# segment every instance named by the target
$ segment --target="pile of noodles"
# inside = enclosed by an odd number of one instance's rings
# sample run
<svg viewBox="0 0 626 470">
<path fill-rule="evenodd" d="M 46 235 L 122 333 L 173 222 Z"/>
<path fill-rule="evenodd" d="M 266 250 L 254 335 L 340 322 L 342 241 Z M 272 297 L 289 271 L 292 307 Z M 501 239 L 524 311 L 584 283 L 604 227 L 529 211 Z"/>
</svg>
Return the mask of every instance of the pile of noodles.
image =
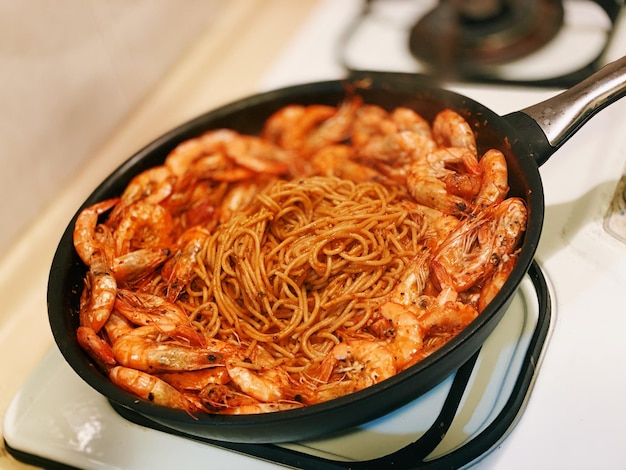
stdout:
<svg viewBox="0 0 626 470">
<path fill-rule="evenodd" d="M 252 203 L 214 231 L 199 256 L 195 279 L 189 284 L 179 302 L 188 310 L 191 319 L 206 335 L 251 347 L 262 347 L 271 354 L 276 363 L 290 372 L 305 372 L 312 362 L 319 361 L 343 338 L 356 336 L 370 321 L 377 306 L 388 296 L 424 241 L 426 234 L 421 217 L 411 210 L 408 194 L 400 187 L 387 187 L 375 182 L 357 183 L 332 177 L 315 176 L 291 181 L 276 180 L 258 194 Z"/>
</svg>

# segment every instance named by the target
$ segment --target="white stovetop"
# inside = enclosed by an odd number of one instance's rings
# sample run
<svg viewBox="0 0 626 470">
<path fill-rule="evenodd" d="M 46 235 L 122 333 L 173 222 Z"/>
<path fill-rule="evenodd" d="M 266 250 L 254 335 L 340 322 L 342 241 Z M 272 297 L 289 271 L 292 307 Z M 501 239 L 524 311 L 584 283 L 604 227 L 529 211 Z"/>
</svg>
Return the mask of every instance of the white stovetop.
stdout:
<svg viewBox="0 0 626 470">
<path fill-rule="evenodd" d="M 548 275 L 557 306 L 552 335 L 535 386 L 522 418 L 507 439 L 478 464 L 478 468 L 626 468 L 625 432 L 622 423 L 626 417 L 626 378 L 622 372 L 626 355 L 626 320 L 621 293 L 626 281 L 626 245 L 607 234 L 602 227 L 603 219 L 626 163 L 626 138 L 622 130 L 626 121 L 626 100 L 609 107 L 591 121 L 541 168 L 546 194 L 546 221 L 536 257 Z M 0 267 L 1 294 L 5 311 L 15 312 L 0 324 L 0 353 L 5 358 L 0 365 L 2 413 L 15 393 L 52 346 L 44 304 L 47 272 L 56 244 L 66 224 L 82 200 L 101 179 L 130 154 L 168 128 L 215 105 L 252 92 L 291 83 L 341 77 L 344 72 L 333 60 L 338 36 L 360 6 L 359 0 L 298 2 L 295 12 L 301 15 L 287 32 L 271 26 L 261 33 L 275 30 L 290 39 L 270 68 L 255 70 L 259 73 L 238 88 L 228 88 L 218 97 L 212 95 L 228 78 L 199 80 L 208 64 L 200 44 L 145 105 L 120 130 L 77 179 L 48 209 Z M 555 93 L 550 90 L 526 90 L 473 86 L 454 87 L 501 114 L 520 109 Z M 23 468 L 0 452 L 0 467 Z M 626 44 L 626 31 L 621 31 L 616 44 Z M 240 50 L 252 55 L 255 47 Z M 224 67 L 224 73 L 240 69 Z M 214 50 L 215 42 L 203 45 Z M 274 20 L 282 15 L 277 10 Z M 154 119 L 161 112 L 163 119 Z"/>
</svg>

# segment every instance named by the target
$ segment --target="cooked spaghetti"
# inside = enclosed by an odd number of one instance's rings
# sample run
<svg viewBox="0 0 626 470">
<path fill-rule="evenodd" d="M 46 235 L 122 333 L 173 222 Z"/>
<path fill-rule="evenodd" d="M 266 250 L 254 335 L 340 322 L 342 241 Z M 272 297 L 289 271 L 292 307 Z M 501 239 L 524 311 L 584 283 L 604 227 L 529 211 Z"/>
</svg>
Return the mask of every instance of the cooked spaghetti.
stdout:
<svg viewBox="0 0 626 470">
<path fill-rule="evenodd" d="M 332 177 L 311 177 L 296 181 L 277 181 L 267 187 L 250 206 L 216 229 L 208 241 L 203 256 L 205 265 L 200 276 L 202 281 L 189 285 L 189 298 L 215 302 L 215 308 L 199 314 L 207 325 L 220 325 L 216 336 L 227 339 L 234 332 L 239 339 L 248 338 L 263 345 L 290 370 L 303 370 L 314 360 L 321 360 L 340 339 L 340 334 L 356 334 L 370 322 L 373 310 L 393 289 L 400 274 L 406 270 L 424 238 L 421 217 L 403 204 L 407 194 L 373 183 L 356 183 Z"/>
<path fill-rule="evenodd" d="M 77 339 L 116 384 L 143 398 L 191 412 L 256 413 L 286 409 L 325 401 L 373 385 L 415 364 L 453 337 L 478 315 L 496 294 L 515 262 L 517 245 L 526 223 L 526 209 L 521 199 L 507 198 L 506 163 L 501 153 L 491 149 L 479 159 L 472 131 L 460 116 L 446 109 L 431 126 L 411 110 L 399 108 L 390 113 L 352 98 L 338 108 L 323 106 L 288 106 L 269 118 L 262 136 L 244 136 L 230 130 L 215 130 L 181 144 L 169 155 L 164 164 L 138 175 L 119 198 L 101 202 L 80 213 L 74 233 L 77 252 L 88 267 L 81 304 Z M 103 223 L 97 217 L 110 211 Z"/>
</svg>

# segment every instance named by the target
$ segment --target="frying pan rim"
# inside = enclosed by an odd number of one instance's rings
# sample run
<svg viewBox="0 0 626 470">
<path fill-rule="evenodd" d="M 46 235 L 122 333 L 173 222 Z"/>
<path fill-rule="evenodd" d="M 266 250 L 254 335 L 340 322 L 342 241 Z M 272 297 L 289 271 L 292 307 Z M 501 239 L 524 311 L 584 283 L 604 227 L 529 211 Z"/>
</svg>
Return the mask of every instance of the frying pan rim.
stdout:
<svg viewBox="0 0 626 470">
<path fill-rule="evenodd" d="M 208 111 L 175 127 L 149 143 L 123 162 L 100 183 L 81 205 L 66 228 L 54 256 L 48 282 L 48 303 L 49 319 L 54 338 L 65 359 L 84 381 L 111 400 L 151 419 L 150 413 L 155 410 L 164 416 L 165 421 L 176 422 L 180 419 L 184 425 L 194 425 L 185 413 L 156 405 L 129 395 L 119 389 L 100 373 L 94 378 L 93 365 L 89 366 L 83 352 L 83 360 L 77 360 L 72 353 L 76 354 L 76 343 L 62 340 L 66 333 L 54 312 L 60 301 L 57 289 L 62 278 L 59 274 L 65 269 L 71 269 L 67 262 L 73 248 L 71 235 L 75 220 L 82 209 L 104 198 L 103 194 L 121 180 L 127 180 L 142 170 L 146 161 L 152 161 L 156 152 L 164 157 L 174 145 L 188 138 L 203 126 L 205 130 L 215 128 L 211 123 L 266 103 L 274 103 L 315 90 L 315 94 L 345 92 L 347 84 L 346 80 L 330 80 L 293 85 L 248 96 Z M 532 238 L 506 284 L 495 299 L 479 317 L 453 339 L 428 358 L 382 382 L 355 393 L 323 403 L 292 410 L 248 416 L 200 415 L 196 424 L 206 426 L 215 425 L 220 427 L 220 431 L 229 434 L 228 427 L 258 426 L 260 419 L 264 425 L 270 426 L 277 421 L 286 422 L 319 416 L 339 410 L 346 405 L 369 400 L 411 380 L 416 376 L 432 372 L 453 352 L 457 351 L 471 339 L 491 331 L 504 313 L 504 308 L 521 282 L 532 261 L 539 236 L 538 232 Z M 375 73 L 370 85 L 397 96 L 396 80 L 408 80 L 414 85 L 422 88 L 414 95 L 419 99 L 436 91 L 436 95 L 445 96 L 445 106 L 457 101 L 466 107 L 479 109 L 482 114 L 490 114 L 498 119 L 504 119 L 483 105 L 465 96 L 425 83 L 415 84 L 415 78 L 396 73 Z M 530 196 L 543 200 L 541 181 L 537 172 L 536 178 L 540 185 L 532 189 L 541 193 Z M 478 346 L 468 347 L 467 359 L 483 344 L 485 337 Z M 418 396 L 440 383 L 448 375 L 447 371 L 436 383 L 420 392 Z M 530 215 L 537 217 L 535 208 Z"/>
</svg>

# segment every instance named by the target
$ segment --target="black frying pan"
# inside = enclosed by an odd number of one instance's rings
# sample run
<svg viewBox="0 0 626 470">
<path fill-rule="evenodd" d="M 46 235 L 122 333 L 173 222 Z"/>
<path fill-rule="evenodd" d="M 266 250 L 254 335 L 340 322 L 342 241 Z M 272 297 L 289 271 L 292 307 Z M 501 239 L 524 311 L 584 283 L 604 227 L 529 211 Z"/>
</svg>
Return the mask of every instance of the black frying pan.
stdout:
<svg viewBox="0 0 626 470">
<path fill-rule="evenodd" d="M 408 74 L 368 73 L 362 72 L 350 77 L 349 81 L 356 84 L 366 103 L 378 104 L 390 110 L 399 106 L 409 106 L 431 121 L 441 109 L 451 108 L 462 114 L 476 131 L 479 154 L 490 148 L 501 149 L 508 161 L 511 195 L 522 197 L 529 207 L 529 220 L 518 262 L 505 285 L 489 306 L 462 332 L 442 348 L 421 362 L 389 379 L 359 392 L 321 404 L 288 411 L 246 416 L 202 415 L 193 418 L 185 412 L 161 407 L 132 396 L 115 386 L 83 351 L 76 341 L 79 299 L 86 269 L 74 250 L 72 236 L 75 218 L 70 222 L 60 242 L 52 263 L 48 288 L 49 321 L 56 342 L 65 359 L 81 378 L 116 405 L 132 411 L 167 428 L 198 436 L 232 442 L 264 443 L 300 440 L 326 434 L 360 424 L 381 416 L 413 400 L 437 385 L 466 361 L 480 348 L 501 319 L 531 263 L 539 241 L 544 215 L 543 190 L 538 168 L 594 114 L 626 93 L 626 57 L 604 68 L 587 80 L 556 97 L 518 112 L 500 116 L 473 100 L 440 88 Z M 103 181 L 79 210 L 101 200 L 120 195 L 133 176 L 148 168 L 162 163 L 167 155 L 178 143 L 214 128 L 231 128 L 250 135 L 258 133 L 267 117 L 283 106 L 294 103 L 338 105 L 345 96 L 346 81 L 330 81 L 289 87 L 249 97 L 207 113 L 169 132 L 134 155 Z"/>
</svg>

